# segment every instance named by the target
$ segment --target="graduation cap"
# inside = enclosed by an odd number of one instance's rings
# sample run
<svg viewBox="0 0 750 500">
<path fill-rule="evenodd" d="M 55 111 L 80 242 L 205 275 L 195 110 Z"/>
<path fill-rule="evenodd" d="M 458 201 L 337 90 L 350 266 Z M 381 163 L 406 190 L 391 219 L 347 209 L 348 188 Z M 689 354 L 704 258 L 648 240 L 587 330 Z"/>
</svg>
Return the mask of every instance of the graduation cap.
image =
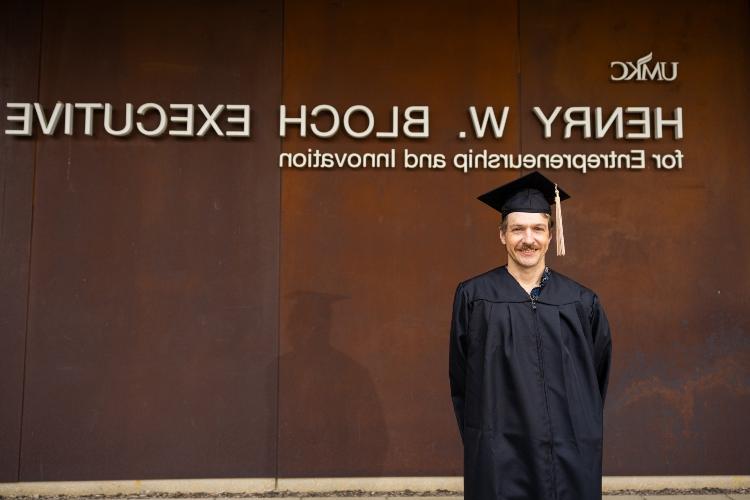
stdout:
<svg viewBox="0 0 750 500">
<path fill-rule="evenodd" d="M 478 199 L 501 213 L 504 219 L 511 212 L 544 213 L 551 214 L 550 205 L 555 205 L 557 255 L 565 255 L 565 251 L 561 207 L 561 202 L 571 197 L 562 190 L 557 188 L 557 184 L 551 181 L 539 172 L 533 172 L 503 185 L 479 196 Z"/>
</svg>

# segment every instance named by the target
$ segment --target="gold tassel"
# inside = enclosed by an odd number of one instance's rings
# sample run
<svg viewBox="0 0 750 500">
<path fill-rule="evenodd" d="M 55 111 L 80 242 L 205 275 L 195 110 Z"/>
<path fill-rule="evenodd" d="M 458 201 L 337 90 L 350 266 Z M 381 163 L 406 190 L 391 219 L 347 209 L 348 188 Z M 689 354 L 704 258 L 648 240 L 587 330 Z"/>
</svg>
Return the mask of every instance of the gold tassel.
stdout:
<svg viewBox="0 0 750 500">
<path fill-rule="evenodd" d="M 561 202 L 558 189 L 557 184 L 555 184 L 555 200 L 556 236 L 556 248 L 558 256 L 565 256 L 565 247 L 563 229 L 563 222 L 561 210 Z"/>
</svg>

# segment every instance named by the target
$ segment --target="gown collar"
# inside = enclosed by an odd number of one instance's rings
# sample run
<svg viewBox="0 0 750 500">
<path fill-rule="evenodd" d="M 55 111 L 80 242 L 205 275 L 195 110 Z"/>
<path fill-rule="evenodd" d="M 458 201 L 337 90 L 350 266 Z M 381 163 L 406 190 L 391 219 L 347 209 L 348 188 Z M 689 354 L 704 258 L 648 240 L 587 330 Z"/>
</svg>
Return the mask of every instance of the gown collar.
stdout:
<svg viewBox="0 0 750 500">
<path fill-rule="evenodd" d="M 560 278 L 559 275 L 547 266 L 545 266 L 540 285 L 531 290 L 535 295 L 536 302 L 551 305 L 560 305 L 572 302 L 576 300 L 570 293 L 569 287 L 565 286 L 565 280 Z M 500 268 L 501 275 L 506 283 L 506 290 L 511 289 L 516 301 L 520 302 L 531 301 L 531 296 L 509 272 L 506 264 Z"/>
</svg>

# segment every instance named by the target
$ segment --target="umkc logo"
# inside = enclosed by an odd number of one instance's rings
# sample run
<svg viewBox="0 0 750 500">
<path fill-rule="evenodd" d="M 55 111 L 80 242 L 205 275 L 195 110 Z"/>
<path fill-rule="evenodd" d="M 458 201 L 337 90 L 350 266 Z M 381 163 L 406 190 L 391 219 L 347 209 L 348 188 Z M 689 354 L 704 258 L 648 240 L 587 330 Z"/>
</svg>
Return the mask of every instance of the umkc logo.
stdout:
<svg viewBox="0 0 750 500">
<path fill-rule="evenodd" d="M 677 76 L 677 68 L 678 62 L 673 62 L 669 63 L 663 62 L 655 62 L 650 68 L 649 65 L 653 58 L 653 53 L 650 53 L 645 56 L 638 59 L 635 63 L 631 62 L 626 62 L 614 61 L 610 63 L 610 67 L 615 69 L 610 79 L 613 81 L 626 81 L 630 80 L 643 81 L 674 81 Z M 671 67 L 671 74 L 667 69 Z M 618 74 L 618 68 L 620 73 Z"/>
</svg>

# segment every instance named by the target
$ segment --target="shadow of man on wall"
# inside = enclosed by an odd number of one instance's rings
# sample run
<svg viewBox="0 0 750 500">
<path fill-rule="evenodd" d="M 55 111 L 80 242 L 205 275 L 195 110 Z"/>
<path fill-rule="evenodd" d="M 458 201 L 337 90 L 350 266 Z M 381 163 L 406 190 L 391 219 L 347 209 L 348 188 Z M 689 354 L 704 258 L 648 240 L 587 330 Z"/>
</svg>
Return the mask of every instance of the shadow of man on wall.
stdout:
<svg viewBox="0 0 750 500">
<path fill-rule="evenodd" d="M 346 296 L 310 291 L 296 291 L 286 296 L 289 314 L 282 335 L 281 352 L 287 345 L 292 348 L 279 357 L 279 477 L 296 477 L 380 476 L 388 446 L 388 438 L 382 407 L 369 373 L 366 368 L 330 343 L 335 303 L 347 300 Z"/>
</svg>

